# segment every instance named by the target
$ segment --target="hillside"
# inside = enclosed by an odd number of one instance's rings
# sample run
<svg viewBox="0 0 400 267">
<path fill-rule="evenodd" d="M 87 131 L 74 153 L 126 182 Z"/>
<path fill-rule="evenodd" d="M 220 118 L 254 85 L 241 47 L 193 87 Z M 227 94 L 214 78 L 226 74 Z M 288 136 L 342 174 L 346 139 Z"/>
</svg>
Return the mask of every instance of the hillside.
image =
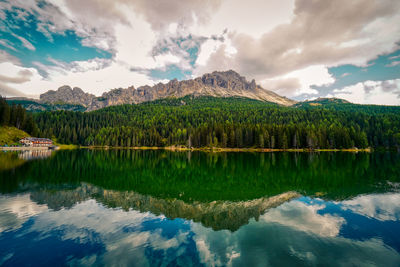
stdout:
<svg viewBox="0 0 400 267">
<path fill-rule="evenodd" d="M 293 107 L 305 109 L 326 109 L 339 111 L 364 112 L 369 114 L 392 113 L 396 113 L 400 112 L 400 106 L 371 105 L 355 104 L 343 99 L 333 98 L 320 98 L 313 100 L 309 101 L 305 101 L 296 103 Z"/>
<path fill-rule="evenodd" d="M 138 104 L 144 102 L 165 98 L 173 97 L 178 98 L 189 95 L 198 96 L 231 97 L 244 97 L 258 100 L 271 102 L 286 106 L 292 105 L 296 102 L 285 97 L 280 96 L 273 92 L 267 90 L 256 84 L 254 80 L 250 82 L 244 77 L 232 70 L 222 72 L 217 72 L 209 73 L 194 79 L 179 81 L 175 79 L 165 84 L 159 83 L 153 86 L 141 86 L 136 89 L 133 87 L 115 89 L 104 93 L 101 97 L 97 97 L 91 94 L 83 92 L 83 90 L 77 87 L 63 86 L 56 91 L 52 90 L 40 95 L 40 101 L 43 103 L 56 103 L 60 102 L 74 104 L 78 104 L 86 107 L 88 111 L 115 105 L 128 104 Z"/>
<path fill-rule="evenodd" d="M 169 98 L 133 105 L 113 106 L 86 113 L 61 111 L 37 113 L 36 120 L 42 136 L 55 136 L 59 142 L 69 144 L 130 147 L 135 146 L 185 146 L 197 148 L 205 147 L 286 149 L 291 148 L 325 149 L 380 147 L 400 147 L 400 108 L 388 108 L 380 106 L 367 106 L 348 104 L 337 109 L 321 106 L 301 107 L 287 107 L 268 102 L 238 97 L 221 98 L 205 96 L 186 96 L 182 98 Z"/>
<path fill-rule="evenodd" d="M 41 101 L 36 99 L 22 98 L 7 98 L 6 100 L 9 105 L 20 105 L 25 109 L 30 112 L 54 111 L 59 110 L 78 111 L 82 111 L 82 112 L 86 110 L 86 107 L 83 106 L 79 104 L 63 103 L 62 102 L 48 103 L 41 102 Z"/>
<path fill-rule="evenodd" d="M 16 143 L 21 139 L 24 137 L 30 136 L 27 133 L 14 127 L 3 126 L 1 127 L 0 128 L 0 146 L 8 145 L 12 145 Z"/>
<path fill-rule="evenodd" d="M 348 104 L 352 104 L 348 101 L 343 99 L 335 98 L 318 98 L 314 100 L 308 100 L 301 102 L 295 104 L 294 106 L 300 107 L 311 106 L 328 106 L 333 105 Z"/>
</svg>

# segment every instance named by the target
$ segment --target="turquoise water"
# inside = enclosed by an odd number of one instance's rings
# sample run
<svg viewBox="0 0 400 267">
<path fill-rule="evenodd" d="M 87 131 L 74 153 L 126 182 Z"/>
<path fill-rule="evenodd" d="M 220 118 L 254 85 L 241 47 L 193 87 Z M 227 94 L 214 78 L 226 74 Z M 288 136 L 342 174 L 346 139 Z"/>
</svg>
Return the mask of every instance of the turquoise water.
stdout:
<svg viewBox="0 0 400 267">
<path fill-rule="evenodd" d="M 49 153 L 0 153 L 0 266 L 58 266 L 62 265 L 83 266 L 272 266 L 400 266 L 400 153 L 223 153 L 111 150 L 74 150 Z"/>
</svg>

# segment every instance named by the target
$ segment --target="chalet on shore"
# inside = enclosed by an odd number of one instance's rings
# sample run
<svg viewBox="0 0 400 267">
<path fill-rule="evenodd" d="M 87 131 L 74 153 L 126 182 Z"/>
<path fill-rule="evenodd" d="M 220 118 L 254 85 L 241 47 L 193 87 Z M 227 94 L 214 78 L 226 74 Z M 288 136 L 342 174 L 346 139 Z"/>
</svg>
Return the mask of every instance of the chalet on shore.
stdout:
<svg viewBox="0 0 400 267">
<path fill-rule="evenodd" d="M 25 146 L 34 147 L 49 147 L 53 146 L 53 142 L 51 139 L 45 138 L 27 137 L 24 138 L 19 141 L 19 142 Z"/>
</svg>

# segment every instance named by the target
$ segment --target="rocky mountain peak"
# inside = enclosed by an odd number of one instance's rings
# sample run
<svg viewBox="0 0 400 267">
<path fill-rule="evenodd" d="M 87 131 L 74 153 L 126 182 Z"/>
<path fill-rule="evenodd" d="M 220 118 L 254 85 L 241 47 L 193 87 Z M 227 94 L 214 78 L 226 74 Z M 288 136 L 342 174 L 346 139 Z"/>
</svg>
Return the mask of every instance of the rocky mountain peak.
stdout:
<svg viewBox="0 0 400 267">
<path fill-rule="evenodd" d="M 85 94 L 83 90 L 82 89 L 78 87 L 74 87 L 72 90 L 73 94 Z"/>
<path fill-rule="evenodd" d="M 250 90 L 254 91 L 257 86 L 254 79 L 249 83 L 244 76 L 242 76 L 233 70 L 229 70 L 227 71 L 215 71 L 211 73 L 205 74 L 201 77 L 201 81 L 207 86 L 220 87 L 235 90 Z"/>
<path fill-rule="evenodd" d="M 247 81 L 245 77 L 232 70 L 226 71 L 216 71 L 202 75 L 203 76 L 193 79 L 180 81 L 174 79 L 165 84 L 159 83 L 153 86 L 146 85 L 136 88 L 132 87 L 114 89 L 104 93 L 99 97 L 86 93 L 81 89 L 77 87 L 72 88 L 66 85 L 61 87 L 56 91 L 51 90 L 45 93 L 40 96 L 41 101 L 51 103 L 60 102 L 78 104 L 85 106 L 89 110 L 93 110 L 113 105 L 128 104 L 136 104 L 157 99 L 169 97 L 182 97 L 188 95 L 195 95 L 199 96 L 203 95 L 219 97 L 231 97 L 236 96 L 249 98 L 277 103 L 283 105 L 291 105 L 296 102 L 264 89 L 256 84 L 255 80 Z"/>
<path fill-rule="evenodd" d="M 80 104 L 85 106 L 90 104 L 92 100 L 95 96 L 91 94 L 87 93 L 86 93 L 81 89 L 79 87 L 75 87 L 72 89 L 69 85 L 65 85 L 58 88 L 57 91 L 51 90 L 45 93 L 40 95 L 40 99 L 42 102 L 49 103 L 57 103 L 61 102 L 63 103 Z"/>
</svg>

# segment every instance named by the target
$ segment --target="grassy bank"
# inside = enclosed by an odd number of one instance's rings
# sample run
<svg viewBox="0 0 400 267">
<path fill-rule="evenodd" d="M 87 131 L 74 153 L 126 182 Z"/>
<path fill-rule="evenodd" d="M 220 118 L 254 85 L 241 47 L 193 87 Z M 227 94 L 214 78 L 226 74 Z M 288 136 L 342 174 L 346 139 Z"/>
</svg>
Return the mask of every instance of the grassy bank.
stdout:
<svg viewBox="0 0 400 267">
<path fill-rule="evenodd" d="M 79 145 L 67 144 L 59 144 L 55 143 L 55 144 L 57 147 L 57 149 L 64 150 L 71 150 L 80 148 L 80 146 Z"/>
<path fill-rule="evenodd" d="M 0 146 L 9 145 L 7 146 L 13 145 L 17 145 L 19 140 L 30 135 L 27 133 L 14 127 L 3 126 L 1 127 L 0 128 Z"/>
<path fill-rule="evenodd" d="M 310 149 L 306 148 L 302 149 L 303 148 L 295 149 L 278 149 L 256 148 L 228 148 L 210 147 L 194 148 L 190 148 L 182 146 L 155 147 L 141 146 L 143 147 L 124 147 L 102 146 L 83 146 L 63 145 L 59 146 L 73 146 L 73 148 L 101 149 L 121 149 L 144 150 L 164 150 L 175 151 L 179 152 L 180 151 L 197 151 L 220 152 L 370 152 L 373 150 L 370 148 L 360 149 L 356 148 L 346 149 Z"/>
</svg>

